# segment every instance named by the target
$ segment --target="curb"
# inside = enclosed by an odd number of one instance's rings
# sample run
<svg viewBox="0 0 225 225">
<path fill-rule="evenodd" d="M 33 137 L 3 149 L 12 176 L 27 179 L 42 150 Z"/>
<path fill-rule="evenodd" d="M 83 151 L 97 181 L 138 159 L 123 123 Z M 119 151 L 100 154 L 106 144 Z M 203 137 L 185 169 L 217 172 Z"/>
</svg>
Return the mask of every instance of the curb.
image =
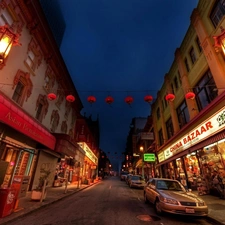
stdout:
<svg viewBox="0 0 225 225">
<path fill-rule="evenodd" d="M 39 207 L 29 210 L 31 211 L 24 212 L 24 214 L 19 215 L 16 217 L 12 218 L 5 222 L 1 223 L 1 220 L 0 223 L 2 225 L 7 225 L 8 223 L 18 219 L 22 218 L 39 210 L 42 208 L 44 208 L 54 203 L 59 202 L 59 201 L 68 197 L 74 194 L 90 187 L 100 182 L 101 181 L 97 181 L 97 182 L 91 184 L 85 187 L 77 189 L 76 190 L 69 193 L 68 194 L 68 190 L 66 194 L 65 192 L 65 195 L 48 203 L 42 205 L 42 203 Z"/>
</svg>

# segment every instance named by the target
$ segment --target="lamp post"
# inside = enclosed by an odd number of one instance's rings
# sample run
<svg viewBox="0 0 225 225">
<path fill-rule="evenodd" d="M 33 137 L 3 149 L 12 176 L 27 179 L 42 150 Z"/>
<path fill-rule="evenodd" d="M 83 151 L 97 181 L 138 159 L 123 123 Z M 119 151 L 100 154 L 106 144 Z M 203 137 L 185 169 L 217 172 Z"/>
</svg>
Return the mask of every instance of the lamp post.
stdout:
<svg viewBox="0 0 225 225">
<path fill-rule="evenodd" d="M 13 33 L 8 27 L 7 25 L 0 27 L 0 65 L 4 65 L 4 61 L 8 55 L 12 46 L 15 45 L 21 45 L 18 42 L 18 35 Z"/>
<path fill-rule="evenodd" d="M 144 147 L 142 146 L 141 145 L 139 151 L 140 149 L 140 153 L 142 161 L 142 174 L 143 180 L 145 178 L 144 175 Z"/>
</svg>

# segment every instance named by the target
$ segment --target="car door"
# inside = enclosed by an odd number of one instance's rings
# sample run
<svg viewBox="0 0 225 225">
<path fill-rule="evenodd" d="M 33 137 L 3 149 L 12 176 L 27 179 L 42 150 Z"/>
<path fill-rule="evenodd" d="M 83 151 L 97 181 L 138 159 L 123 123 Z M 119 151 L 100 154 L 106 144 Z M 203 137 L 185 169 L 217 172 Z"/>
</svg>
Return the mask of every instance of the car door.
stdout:
<svg viewBox="0 0 225 225">
<path fill-rule="evenodd" d="M 148 183 L 146 187 L 146 193 L 147 199 L 150 201 L 148 202 L 154 203 L 154 199 L 155 185 L 155 180 L 153 179 L 151 179 Z"/>
</svg>

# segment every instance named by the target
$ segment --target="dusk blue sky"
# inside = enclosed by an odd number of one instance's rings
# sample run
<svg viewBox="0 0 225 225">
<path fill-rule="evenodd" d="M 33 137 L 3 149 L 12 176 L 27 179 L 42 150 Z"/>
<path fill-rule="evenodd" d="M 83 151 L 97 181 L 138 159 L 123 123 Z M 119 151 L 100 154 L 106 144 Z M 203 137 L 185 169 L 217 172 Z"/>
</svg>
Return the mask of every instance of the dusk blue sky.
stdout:
<svg viewBox="0 0 225 225">
<path fill-rule="evenodd" d="M 150 113 L 150 105 L 144 101 L 144 96 L 148 94 L 156 98 L 157 92 L 161 87 L 164 80 L 164 75 L 168 72 L 173 61 L 176 48 L 180 46 L 190 24 L 190 17 L 193 10 L 197 6 L 198 0 L 80 0 L 59 0 L 67 27 L 65 33 L 61 48 L 61 52 L 69 71 L 71 75 L 84 107 L 82 114 L 86 113 L 86 117 L 92 115 L 92 119 L 96 120 L 99 114 L 100 128 L 100 147 L 108 156 L 114 166 L 121 164 L 116 164 L 117 159 L 125 149 L 127 136 L 129 131 L 129 126 L 133 117 L 147 117 Z M 135 99 L 131 106 L 125 103 L 124 98 L 128 95 L 132 96 Z M 91 104 L 87 102 L 88 95 L 94 95 L 97 99 L 96 103 Z M 105 99 L 109 94 L 114 98 L 114 102 L 110 105 L 106 104 Z"/>
</svg>

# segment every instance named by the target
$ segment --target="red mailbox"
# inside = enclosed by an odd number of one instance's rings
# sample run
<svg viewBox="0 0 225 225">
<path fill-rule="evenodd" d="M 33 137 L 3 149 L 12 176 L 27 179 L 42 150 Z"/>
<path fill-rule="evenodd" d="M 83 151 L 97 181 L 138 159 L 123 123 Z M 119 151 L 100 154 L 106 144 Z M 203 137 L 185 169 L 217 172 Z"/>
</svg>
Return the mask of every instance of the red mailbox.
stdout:
<svg viewBox="0 0 225 225">
<path fill-rule="evenodd" d="M 7 216 L 11 214 L 13 210 L 16 198 L 16 190 L 14 189 L 9 188 L 5 189 L 0 189 L 0 200 L 1 198 L 0 205 L 0 218 Z"/>
</svg>

